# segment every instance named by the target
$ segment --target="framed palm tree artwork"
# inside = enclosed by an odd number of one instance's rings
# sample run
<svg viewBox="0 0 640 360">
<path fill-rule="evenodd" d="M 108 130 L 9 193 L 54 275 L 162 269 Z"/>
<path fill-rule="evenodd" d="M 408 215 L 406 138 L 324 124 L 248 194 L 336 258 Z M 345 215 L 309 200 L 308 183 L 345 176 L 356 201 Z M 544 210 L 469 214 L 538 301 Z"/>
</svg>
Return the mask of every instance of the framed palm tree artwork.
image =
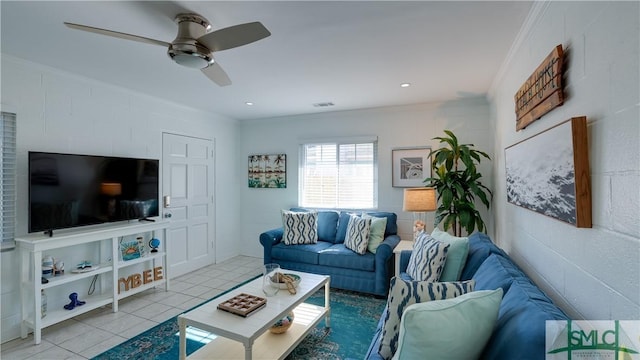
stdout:
<svg viewBox="0 0 640 360">
<path fill-rule="evenodd" d="M 286 154 L 256 154 L 248 156 L 248 184 L 249 188 L 286 188 Z"/>
</svg>

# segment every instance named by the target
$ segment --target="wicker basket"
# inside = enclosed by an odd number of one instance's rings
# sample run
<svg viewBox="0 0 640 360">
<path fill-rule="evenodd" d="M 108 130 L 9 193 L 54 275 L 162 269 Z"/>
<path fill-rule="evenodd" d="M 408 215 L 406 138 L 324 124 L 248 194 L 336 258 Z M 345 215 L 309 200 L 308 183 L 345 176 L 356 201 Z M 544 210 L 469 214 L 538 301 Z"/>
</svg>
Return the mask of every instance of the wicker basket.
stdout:
<svg viewBox="0 0 640 360">
<path fill-rule="evenodd" d="M 281 334 L 287 331 L 291 326 L 293 322 L 294 318 L 294 313 L 290 312 L 283 318 L 277 321 L 269 330 L 271 333 L 276 334 Z"/>
</svg>

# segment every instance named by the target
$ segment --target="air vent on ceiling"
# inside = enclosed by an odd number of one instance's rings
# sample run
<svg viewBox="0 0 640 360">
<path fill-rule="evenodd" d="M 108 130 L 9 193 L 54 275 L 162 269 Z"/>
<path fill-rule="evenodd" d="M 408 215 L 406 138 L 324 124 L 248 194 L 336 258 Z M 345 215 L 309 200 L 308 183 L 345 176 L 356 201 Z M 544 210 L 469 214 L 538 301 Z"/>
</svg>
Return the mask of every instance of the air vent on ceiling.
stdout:
<svg viewBox="0 0 640 360">
<path fill-rule="evenodd" d="M 320 103 L 316 103 L 312 105 L 315 107 L 327 107 L 334 106 L 334 103 L 330 102 L 322 102 Z"/>
</svg>

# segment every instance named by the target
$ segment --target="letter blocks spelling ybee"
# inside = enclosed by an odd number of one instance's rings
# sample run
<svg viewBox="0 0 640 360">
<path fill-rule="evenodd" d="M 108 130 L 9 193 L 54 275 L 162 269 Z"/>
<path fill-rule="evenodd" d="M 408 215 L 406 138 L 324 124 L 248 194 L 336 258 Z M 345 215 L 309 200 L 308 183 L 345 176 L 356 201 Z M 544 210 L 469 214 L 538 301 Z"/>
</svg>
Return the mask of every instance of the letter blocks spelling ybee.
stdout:
<svg viewBox="0 0 640 360">
<path fill-rule="evenodd" d="M 118 294 L 121 294 L 122 285 L 124 285 L 124 291 L 128 291 L 149 283 L 163 279 L 163 269 L 161 265 L 152 269 L 145 270 L 141 273 L 136 273 L 131 275 L 127 277 L 123 277 L 118 280 Z"/>
</svg>

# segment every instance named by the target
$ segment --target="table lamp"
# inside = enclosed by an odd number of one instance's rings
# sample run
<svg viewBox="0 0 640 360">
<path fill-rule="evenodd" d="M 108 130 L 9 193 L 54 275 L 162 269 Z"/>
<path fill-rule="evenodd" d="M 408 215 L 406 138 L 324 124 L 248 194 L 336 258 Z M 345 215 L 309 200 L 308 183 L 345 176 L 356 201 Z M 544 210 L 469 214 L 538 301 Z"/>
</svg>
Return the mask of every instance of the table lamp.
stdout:
<svg viewBox="0 0 640 360">
<path fill-rule="evenodd" d="M 436 211 L 437 207 L 436 190 L 437 189 L 429 187 L 423 187 L 419 188 L 410 188 L 404 189 L 403 211 L 409 212 L 413 212 L 414 223 L 413 227 L 414 237 L 414 241 L 422 232 L 426 231 L 425 225 L 426 223 L 426 212 Z"/>
<path fill-rule="evenodd" d="M 108 197 L 107 202 L 107 214 L 110 218 L 114 216 L 116 212 L 116 197 L 122 195 L 122 187 L 121 183 L 103 182 L 101 185 L 101 193 Z"/>
</svg>

